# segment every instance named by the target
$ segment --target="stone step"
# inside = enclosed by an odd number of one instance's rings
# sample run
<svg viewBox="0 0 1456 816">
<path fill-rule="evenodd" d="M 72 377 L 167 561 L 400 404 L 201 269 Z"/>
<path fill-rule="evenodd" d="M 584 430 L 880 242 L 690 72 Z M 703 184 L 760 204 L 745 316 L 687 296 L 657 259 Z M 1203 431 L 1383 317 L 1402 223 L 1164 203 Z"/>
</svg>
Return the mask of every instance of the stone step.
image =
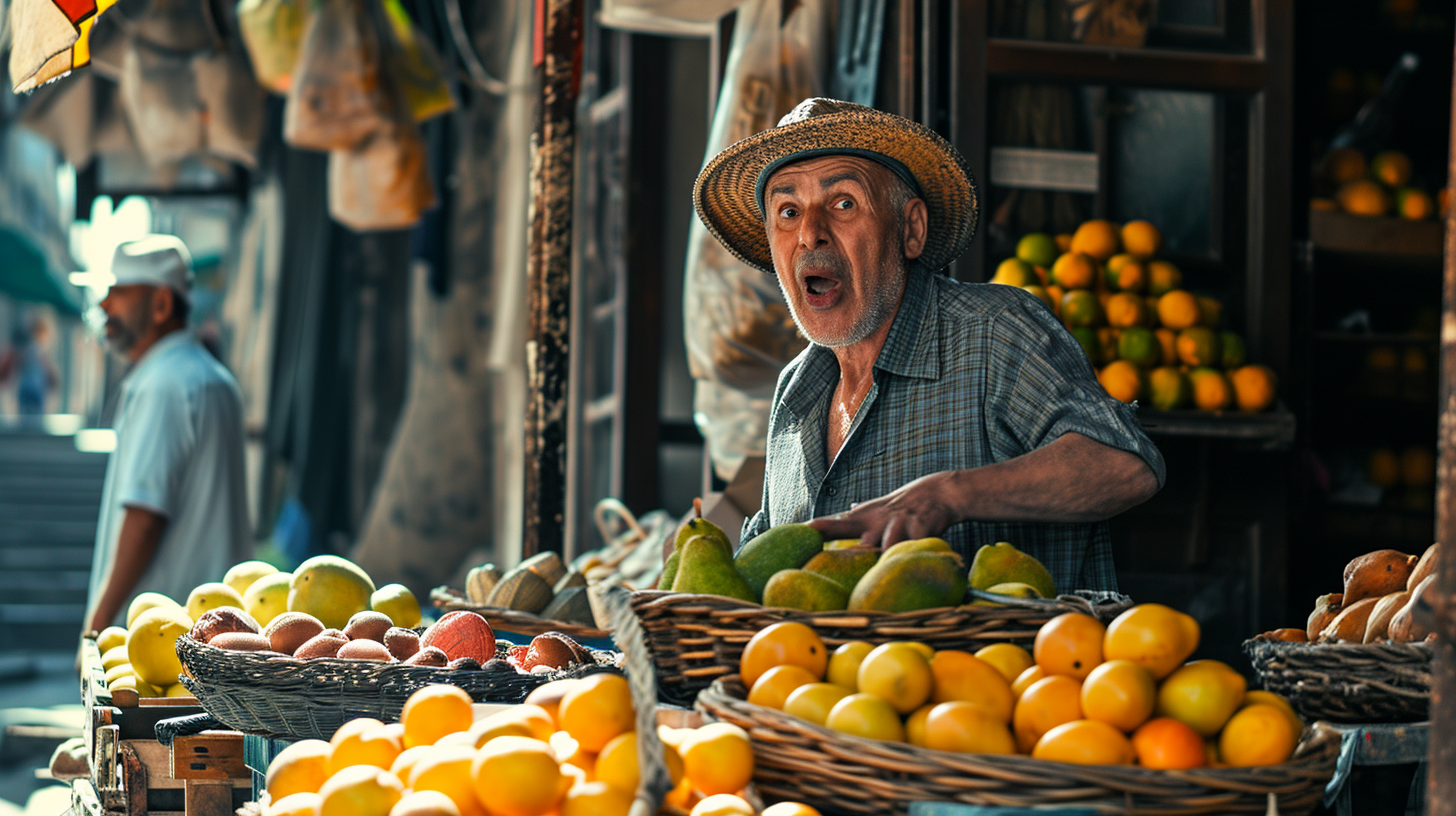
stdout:
<svg viewBox="0 0 1456 816">
<path fill-rule="evenodd" d="M 72 569 L 89 571 L 92 561 L 92 547 L 89 541 L 86 545 L 56 546 L 44 548 L 8 548 L 0 547 L 0 570 L 35 570 L 52 569 L 65 570 Z"/>
</svg>

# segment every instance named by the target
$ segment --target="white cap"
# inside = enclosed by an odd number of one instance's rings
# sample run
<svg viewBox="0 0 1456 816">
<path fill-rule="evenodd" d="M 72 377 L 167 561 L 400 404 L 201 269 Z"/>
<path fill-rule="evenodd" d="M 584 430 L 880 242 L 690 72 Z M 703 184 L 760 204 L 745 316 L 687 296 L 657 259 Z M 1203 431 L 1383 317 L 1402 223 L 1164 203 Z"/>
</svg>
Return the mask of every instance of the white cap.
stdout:
<svg viewBox="0 0 1456 816">
<path fill-rule="evenodd" d="M 114 285 L 143 284 L 168 287 L 185 300 L 190 300 L 190 291 L 193 275 L 190 253 L 180 239 L 171 235 L 154 234 L 118 245 L 113 258 L 111 271 L 115 278 Z"/>
</svg>

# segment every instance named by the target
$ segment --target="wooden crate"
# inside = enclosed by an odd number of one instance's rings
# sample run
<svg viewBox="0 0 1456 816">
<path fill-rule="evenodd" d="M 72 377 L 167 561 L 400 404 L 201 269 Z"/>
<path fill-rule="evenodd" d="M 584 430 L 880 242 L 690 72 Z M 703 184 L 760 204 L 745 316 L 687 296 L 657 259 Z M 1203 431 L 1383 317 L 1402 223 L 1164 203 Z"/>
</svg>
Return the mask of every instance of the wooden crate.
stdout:
<svg viewBox="0 0 1456 816">
<path fill-rule="evenodd" d="M 89 716 L 85 733 L 92 775 L 73 784 L 73 811 L 98 816 L 226 816 L 251 799 L 251 777 L 243 761 L 243 734 L 232 731 L 205 731 L 196 735 L 177 737 L 169 747 L 156 740 L 155 725 L 162 720 L 204 713 L 195 698 L 139 698 L 134 692 L 119 690 L 114 696 L 107 691 L 95 641 L 89 639 L 84 641 L 80 691 Z"/>
</svg>

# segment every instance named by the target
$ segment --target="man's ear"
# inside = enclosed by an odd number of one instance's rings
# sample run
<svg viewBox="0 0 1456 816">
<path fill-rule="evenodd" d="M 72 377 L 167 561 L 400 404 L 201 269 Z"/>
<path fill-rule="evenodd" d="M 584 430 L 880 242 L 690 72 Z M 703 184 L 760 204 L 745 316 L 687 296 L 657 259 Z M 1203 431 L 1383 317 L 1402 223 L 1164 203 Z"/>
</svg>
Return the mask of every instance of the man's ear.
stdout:
<svg viewBox="0 0 1456 816">
<path fill-rule="evenodd" d="M 908 259 L 912 260 L 918 258 L 923 252 L 926 242 L 928 230 L 928 210 L 924 201 L 919 198 L 915 198 L 906 203 L 905 216 L 904 255 Z"/>
<path fill-rule="evenodd" d="M 161 325 L 166 323 L 174 317 L 176 307 L 174 294 L 170 288 L 165 286 L 154 287 L 151 297 L 151 316 L 153 325 Z"/>
</svg>

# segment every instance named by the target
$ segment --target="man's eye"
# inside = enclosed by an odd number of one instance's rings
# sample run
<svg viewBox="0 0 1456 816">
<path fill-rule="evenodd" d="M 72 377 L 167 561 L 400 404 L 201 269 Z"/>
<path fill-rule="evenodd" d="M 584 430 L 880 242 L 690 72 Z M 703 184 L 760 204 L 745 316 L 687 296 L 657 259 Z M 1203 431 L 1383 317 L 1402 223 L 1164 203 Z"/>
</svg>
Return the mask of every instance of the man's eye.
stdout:
<svg viewBox="0 0 1456 816">
<path fill-rule="evenodd" d="M 846 210 L 854 208 L 854 202 L 849 199 L 841 199 L 834 204 L 837 209 Z"/>
<path fill-rule="evenodd" d="M 780 209 L 779 214 L 781 218 L 792 218 L 797 216 L 798 212 L 796 208 L 787 206 Z"/>
</svg>

